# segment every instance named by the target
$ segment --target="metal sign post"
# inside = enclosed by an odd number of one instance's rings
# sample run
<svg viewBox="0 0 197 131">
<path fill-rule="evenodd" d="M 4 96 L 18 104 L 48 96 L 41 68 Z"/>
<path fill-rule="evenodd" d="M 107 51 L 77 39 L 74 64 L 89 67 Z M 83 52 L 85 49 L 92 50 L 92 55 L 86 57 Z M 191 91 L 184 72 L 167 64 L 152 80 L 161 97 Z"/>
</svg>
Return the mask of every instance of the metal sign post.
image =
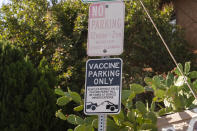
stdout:
<svg viewBox="0 0 197 131">
<path fill-rule="evenodd" d="M 106 124 L 107 126 L 107 115 L 105 114 L 100 114 L 102 115 L 98 115 L 99 120 L 98 121 L 98 131 L 106 131 L 107 129 Z"/>
</svg>

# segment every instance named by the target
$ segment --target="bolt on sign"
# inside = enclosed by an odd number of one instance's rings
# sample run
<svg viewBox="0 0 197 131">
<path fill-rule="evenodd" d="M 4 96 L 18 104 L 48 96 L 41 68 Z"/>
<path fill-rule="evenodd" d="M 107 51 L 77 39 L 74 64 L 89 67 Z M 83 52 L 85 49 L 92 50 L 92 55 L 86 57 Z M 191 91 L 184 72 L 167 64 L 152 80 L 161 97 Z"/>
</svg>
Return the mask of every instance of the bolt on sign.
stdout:
<svg viewBox="0 0 197 131">
<path fill-rule="evenodd" d="M 125 10 L 125 6 L 123 2 L 115 1 L 117 2 L 104 2 L 94 3 L 90 5 L 89 10 L 88 34 L 88 38 L 87 51 L 88 56 L 101 56 L 120 55 L 123 51 L 124 31 L 124 22 Z"/>
<path fill-rule="evenodd" d="M 122 71 L 122 60 L 119 58 L 110 58 L 108 59 L 91 59 L 86 62 L 86 80 L 84 109 L 84 113 L 88 115 L 95 114 L 117 114 L 120 112 L 121 108 L 121 101 Z"/>
</svg>

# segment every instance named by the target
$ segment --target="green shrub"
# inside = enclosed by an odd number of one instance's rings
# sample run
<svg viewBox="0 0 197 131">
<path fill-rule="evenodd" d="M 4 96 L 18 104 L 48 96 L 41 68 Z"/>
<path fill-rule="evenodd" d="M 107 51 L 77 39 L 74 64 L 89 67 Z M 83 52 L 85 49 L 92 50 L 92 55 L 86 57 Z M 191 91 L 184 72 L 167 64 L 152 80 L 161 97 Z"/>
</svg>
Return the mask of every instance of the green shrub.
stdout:
<svg viewBox="0 0 197 131">
<path fill-rule="evenodd" d="M 44 59 L 41 61 L 39 67 L 36 69 L 27 58 L 24 58 L 23 53 L 18 49 L 9 45 L 4 42 L 0 42 L 0 130 L 3 131 L 40 131 L 38 130 L 47 131 L 61 130 L 66 127 L 60 124 L 63 123 L 56 118 L 55 117 L 55 111 L 57 110 L 56 101 L 56 97 L 53 91 L 53 89 L 56 84 L 56 79 L 53 74 L 53 73 L 48 66 L 46 60 Z M 58 122 L 58 124 L 62 126 L 56 126 Z"/>
</svg>

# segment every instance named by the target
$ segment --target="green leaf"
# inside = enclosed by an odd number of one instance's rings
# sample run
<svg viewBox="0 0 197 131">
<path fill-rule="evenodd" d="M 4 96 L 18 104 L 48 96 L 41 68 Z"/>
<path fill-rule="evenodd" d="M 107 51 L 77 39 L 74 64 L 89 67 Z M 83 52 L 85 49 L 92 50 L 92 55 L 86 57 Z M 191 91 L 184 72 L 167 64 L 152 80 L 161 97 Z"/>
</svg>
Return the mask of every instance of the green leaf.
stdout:
<svg viewBox="0 0 197 131">
<path fill-rule="evenodd" d="M 93 127 L 91 126 L 93 125 L 86 125 L 85 127 L 85 131 L 94 131 Z"/>
<path fill-rule="evenodd" d="M 158 115 L 161 116 L 162 116 L 172 111 L 172 109 L 170 108 L 163 108 L 159 110 Z"/>
<path fill-rule="evenodd" d="M 155 88 L 159 88 L 161 85 L 161 81 L 159 76 L 154 76 L 153 79 L 153 85 L 152 83 L 153 90 Z"/>
<path fill-rule="evenodd" d="M 76 107 L 75 106 L 74 111 L 77 111 L 78 112 L 83 110 L 84 106 L 85 105 L 81 105 Z"/>
<path fill-rule="evenodd" d="M 120 113 L 116 115 L 112 115 L 113 118 L 115 122 L 119 127 L 121 124 L 124 120 L 124 114 L 122 110 Z"/>
<path fill-rule="evenodd" d="M 128 121 L 124 121 L 123 124 L 126 126 L 133 128 L 134 127 L 132 123 Z"/>
<path fill-rule="evenodd" d="M 113 123 L 115 122 L 109 118 L 107 118 L 107 130 L 110 131 L 118 131 L 119 129 L 119 127 L 115 124 L 117 123 Z"/>
<path fill-rule="evenodd" d="M 194 79 L 196 79 L 197 77 L 197 71 L 193 71 L 189 73 L 189 78 Z"/>
<path fill-rule="evenodd" d="M 127 117 L 129 121 L 134 122 L 135 120 L 135 112 L 133 110 L 129 110 L 127 113 Z"/>
<path fill-rule="evenodd" d="M 153 111 L 154 113 L 155 109 L 155 103 L 156 102 L 152 101 L 151 106 L 151 111 Z"/>
<path fill-rule="evenodd" d="M 152 112 L 148 112 L 147 114 L 147 118 L 151 120 L 152 122 L 152 123 L 156 124 L 157 120 L 157 119 L 156 115 Z"/>
<path fill-rule="evenodd" d="M 68 86 L 67 91 L 68 89 L 68 93 L 71 93 L 72 92 Z"/>
<path fill-rule="evenodd" d="M 94 128 L 98 128 L 98 119 L 94 119 L 92 122 L 92 124 Z"/>
<path fill-rule="evenodd" d="M 63 96 L 57 99 L 57 105 L 62 106 L 63 106 L 69 103 L 71 100 L 70 98 L 66 96 Z"/>
<path fill-rule="evenodd" d="M 136 94 L 133 92 L 131 92 L 130 96 L 128 98 L 129 101 L 131 101 L 135 98 Z"/>
<path fill-rule="evenodd" d="M 182 76 L 182 75 L 178 68 L 176 67 L 175 71 L 174 69 L 175 74 L 179 75 L 177 76 Z M 179 63 L 178 66 L 183 73 L 183 68 L 182 64 Z"/>
<path fill-rule="evenodd" d="M 166 108 L 163 108 L 158 111 L 158 115 L 161 116 L 165 115 L 167 112 L 166 113 Z"/>
<path fill-rule="evenodd" d="M 78 93 L 74 92 L 71 92 L 69 93 L 74 102 L 78 103 L 79 104 L 80 104 L 81 100 L 82 102 L 81 97 Z"/>
<path fill-rule="evenodd" d="M 169 97 L 174 97 L 175 95 L 178 91 L 178 87 L 176 86 L 171 86 L 167 91 L 166 95 L 171 96 Z"/>
<path fill-rule="evenodd" d="M 142 123 L 141 130 L 146 130 L 157 131 L 157 129 L 155 125 L 150 123 L 144 123 L 143 125 Z"/>
<path fill-rule="evenodd" d="M 197 80 L 196 80 L 192 83 L 193 85 L 195 90 L 197 90 Z"/>
<path fill-rule="evenodd" d="M 130 92 L 130 93 L 129 95 L 128 93 L 129 97 L 128 96 L 126 100 L 124 99 L 122 100 L 122 104 L 128 109 L 129 109 L 133 106 L 132 101 L 134 97 L 135 99 L 135 95 L 136 96 L 134 92 L 129 91 L 125 93 L 122 94 L 127 95 L 127 94 L 126 93 Z"/>
<path fill-rule="evenodd" d="M 133 131 L 135 130 L 128 126 L 124 127 L 122 127 L 122 128 L 118 130 L 120 131 Z"/>
<path fill-rule="evenodd" d="M 144 104 L 145 103 L 143 103 L 140 101 L 139 100 L 136 104 L 136 108 L 143 114 L 141 115 L 145 115 L 147 112 L 146 108 Z"/>
<path fill-rule="evenodd" d="M 122 98 L 121 97 L 122 101 L 126 101 L 130 95 L 132 91 L 130 90 L 122 90 L 122 96 L 121 94 Z"/>
<path fill-rule="evenodd" d="M 138 84 L 131 84 L 130 86 L 130 90 L 134 92 L 135 94 L 139 94 L 144 92 L 145 91 L 144 87 Z"/>
<path fill-rule="evenodd" d="M 57 112 L 56 110 L 56 117 L 60 118 L 60 119 L 64 120 L 68 119 L 66 117 L 62 112 L 62 110 L 58 110 Z"/>
<path fill-rule="evenodd" d="M 113 116 L 113 119 L 116 124 L 116 125 L 120 126 L 121 124 L 121 120 L 117 119 L 119 118 L 115 116 Z"/>
<path fill-rule="evenodd" d="M 186 102 L 183 96 L 181 95 L 178 96 L 177 94 L 174 99 L 174 109 L 177 111 L 182 111 L 184 108 L 186 104 L 185 105 Z"/>
<path fill-rule="evenodd" d="M 73 129 L 69 129 L 66 131 L 75 131 Z"/>
<path fill-rule="evenodd" d="M 63 91 L 59 88 L 56 88 L 55 90 L 55 94 L 62 96 L 64 96 L 65 95 Z"/>
<path fill-rule="evenodd" d="M 78 116 L 72 114 L 68 116 L 67 121 L 72 124 L 76 125 L 80 125 L 84 124 L 84 120 Z"/>
<path fill-rule="evenodd" d="M 79 126 L 75 127 L 74 131 L 86 131 L 85 125 L 77 125 Z"/>
<path fill-rule="evenodd" d="M 151 86 L 152 84 L 152 79 L 149 77 L 145 77 L 144 80 L 147 85 Z"/>
<path fill-rule="evenodd" d="M 90 117 L 87 117 L 84 119 L 84 123 L 87 124 L 92 125 L 93 120 L 97 119 L 97 116 L 88 116 Z"/>
<path fill-rule="evenodd" d="M 185 103 L 186 105 L 184 106 L 189 107 L 190 107 L 195 99 L 194 97 L 189 97 L 190 98 L 187 98 Z"/>
<path fill-rule="evenodd" d="M 190 68 L 191 62 L 187 62 L 185 63 L 185 67 L 184 72 L 186 76 L 189 72 L 190 70 Z"/>
<path fill-rule="evenodd" d="M 174 77 L 172 73 L 169 72 L 166 78 L 166 83 L 167 87 L 170 87 L 173 83 L 174 85 L 173 80 L 174 82 Z"/>
<path fill-rule="evenodd" d="M 157 98 L 164 98 L 165 96 L 165 91 L 164 90 L 156 89 L 154 93 Z"/>
</svg>

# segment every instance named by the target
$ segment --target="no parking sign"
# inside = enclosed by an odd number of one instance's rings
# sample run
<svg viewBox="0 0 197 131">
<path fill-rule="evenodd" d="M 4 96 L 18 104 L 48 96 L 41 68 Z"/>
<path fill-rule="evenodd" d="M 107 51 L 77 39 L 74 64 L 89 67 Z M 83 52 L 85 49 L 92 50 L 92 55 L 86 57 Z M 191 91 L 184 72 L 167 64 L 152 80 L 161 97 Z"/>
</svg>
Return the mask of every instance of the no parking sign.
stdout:
<svg viewBox="0 0 197 131">
<path fill-rule="evenodd" d="M 104 2 L 94 3 L 90 5 L 89 10 L 88 32 L 88 37 L 87 52 L 88 56 L 102 56 L 119 55 L 123 52 L 124 26 L 125 6 L 123 2 L 117 1 L 115 2 Z"/>
</svg>

